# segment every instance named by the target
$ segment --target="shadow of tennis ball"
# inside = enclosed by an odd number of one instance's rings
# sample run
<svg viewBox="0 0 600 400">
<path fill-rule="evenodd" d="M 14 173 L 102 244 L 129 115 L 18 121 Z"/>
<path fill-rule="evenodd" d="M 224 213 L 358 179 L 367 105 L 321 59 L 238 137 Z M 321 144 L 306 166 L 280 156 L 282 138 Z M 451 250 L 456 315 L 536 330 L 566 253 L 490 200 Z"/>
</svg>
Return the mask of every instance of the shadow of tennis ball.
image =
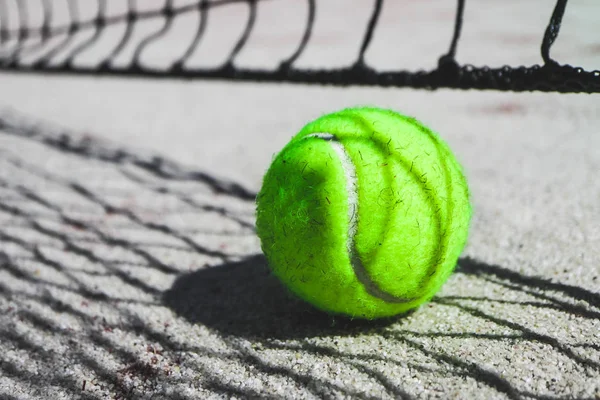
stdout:
<svg viewBox="0 0 600 400">
<path fill-rule="evenodd" d="M 169 290 L 164 293 L 163 300 L 165 305 L 192 323 L 197 323 L 219 331 L 224 334 L 245 337 L 276 338 L 280 339 L 340 335 L 352 335 L 379 329 L 398 321 L 400 317 L 372 321 L 354 320 L 339 316 L 333 316 L 320 311 L 300 300 L 290 293 L 268 269 L 266 259 L 261 255 L 256 255 L 238 262 L 209 267 L 190 273 L 179 276 Z"/>
</svg>

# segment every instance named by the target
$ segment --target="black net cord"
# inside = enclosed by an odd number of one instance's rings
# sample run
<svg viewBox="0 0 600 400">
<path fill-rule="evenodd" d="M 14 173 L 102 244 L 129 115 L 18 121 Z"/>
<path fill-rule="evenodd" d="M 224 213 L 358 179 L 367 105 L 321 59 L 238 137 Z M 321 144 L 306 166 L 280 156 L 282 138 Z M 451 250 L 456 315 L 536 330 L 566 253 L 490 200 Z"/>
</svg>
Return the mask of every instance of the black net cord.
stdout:
<svg viewBox="0 0 600 400">
<path fill-rule="evenodd" d="M 91 19 L 83 20 L 76 0 L 66 0 L 70 23 L 57 26 L 52 23 L 54 16 L 50 0 L 38 0 L 42 11 L 42 22 L 39 28 L 30 23 L 29 2 L 14 0 L 0 0 L 0 69 L 29 73 L 84 74 L 106 74 L 160 78 L 205 79 L 269 82 L 284 82 L 341 86 L 362 85 L 431 89 L 444 88 L 515 91 L 543 91 L 600 93 L 600 71 L 587 71 L 582 68 L 560 63 L 550 57 L 550 50 L 558 35 L 568 0 L 557 0 L 552 15 L 541 40 L 542 65 L 490 67 L 486 66 L 460 65 L 455 58 L 460 41 L 464 13 L 468 5 L 466 0 L 457 0 L 454 28 L 448 52 L 440 57 L 437 68 L 430 70 L 406 71 L 400 65 L 397 70 L 380 71 L 367 64 L 365 57 L 377 28 L 384 0 L 373 0 L 373 8 L 354 63 L 344 68 L 322 69 L 296 68 L 294 64 L 308 47 L 320 4 L 318 0 L 305 0 L 308 10 L 304 32 L 294 52 L 279 62 L 279 67 L 273 70 L 245 68 L 236 65 L 236 59 L 247 43 L 254 29 L 258 10 L 263 0 L 202 0 L 182 6 L 175 6 L 173 0 L 166 0 L 166 4 L 160 10 L 144 11 L 136 10 L 134 0 L 128 0 L 125 12 L 115 16 L 106 16 L 107 0 L 97 0 L 97 14 Z M 247 4 L 249 11 L 245 26 L 222 66 L 210 68 L 195 68 L 187 66 L 187 62 L 201 44 L 209 23 L 211 10 L 239 3 Z M 176 17 L 197 12 L 199 19 L 195 34 L 181 55 L 175 58 L 168 68 L 159 69 L 143 65 L 140 60 L 141 55 L 149 46 L 162 38 L 172 29 Z M 109 26 L 121 25 L 125 27 L 118 43 L 108 50 L 97 65 L 90 67 L 80 66 L 73 60 L 95 45 Z M 160 28 L 148 34 L 133 44 L 133 30 L 139 22 L 159 19 L 164 21 Z M 116 66 L 114 61 L 128 45 L 135 47 L 130 65 Z M 75 36 L 84 31 L 94 32 L 87 39 L 74 45 Z M 38 55 L 34 62 L 26 63 L 24 57 Z"/>
<path fill-rule="evenodd" d="M 457 11 L 455 17 L 455 21 L 453 35 L 452 39 L 448 53 L 440 58 L 439 64 L 444 64 L 448 62 L 455 63 L 455 57 L 459 39 L 462 28 L 465 0 L 457 0 Z"/>
<path fill-rule="evenodd" d="M 558 0 L 555 7 L 549 23 L 547 27 L 544 35 L 542 44 L 541 49 L 541 54 L 545 64 L 548 65 L 557 65 L 558 63 L 550 58 L 550 49 L 555 40 L 558 36 L 562 20 L 567 4 L 567 0 Z"/>
</svg>

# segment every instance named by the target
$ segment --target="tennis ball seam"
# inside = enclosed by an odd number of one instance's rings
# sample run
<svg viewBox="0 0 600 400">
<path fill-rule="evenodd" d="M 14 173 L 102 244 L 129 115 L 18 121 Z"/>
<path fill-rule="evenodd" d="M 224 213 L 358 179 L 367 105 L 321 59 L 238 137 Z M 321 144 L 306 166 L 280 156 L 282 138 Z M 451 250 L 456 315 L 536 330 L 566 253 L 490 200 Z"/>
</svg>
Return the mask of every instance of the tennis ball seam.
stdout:
<svg viewBox="0 0 600 400">
<path fill-rule="evenodd" d="M 364 266 L 359 256 L 355 246 L 355 237 L 358 225 L 358 207 L 360 207 L 358 200 L 358 180 L 355 166 L 352 160 L 346 151 L 343 145 L 334 134 L 319 132 L 307 135 L 302 138 L 305 140 L 313 138 L 321 139 L 330 144 L 332 148 L 338 156 L 345 176 L 345 185 L 348 202 L 348 220 L 347 243 L 347 250 L 352 268 L 358 280 L 364 287 L 368 294 L 381 300 L 392 303 L 406 303 L 417 300 L 419 298 L 407 298 L 396 296 L 383 290 L 371 279 L 370 275 Z"/>
<path fill-rule="evenodd" d="M 388 110 L 369 108 L 363 108 L 362 111 L 372 111 L 377 113 L 381 113 L 405 123 L 409 123 L 430 139 L 433 143 L 442 165 L 440 165 L 446 177 L 449 176 L 448 166 L 444 158 L 442 153 L 447 152 L 442 141 L 429 129 L 413 118 L 404 116 Z M 443 221 L 437 217 L 435 228 L 440 239 L 436 250 L 430 255 L 429 270 L 427 274 L 423 279 L 433 276 L 437 271 L 438 265 L 446 247 L 449 238 L 447 230 L 450 216 L 454 207 L 454 203 L 450 202 L 447 206 L 448 217 Z M 398 154 L 393 155 L 405 168 L 410 175 L 417 181 L 421 183 L 420 187 L 424 190 L 428 200 L 434 206 L 434 211 L 441 206 L 438 198 L 430 193 L 430 189 L 426 178 L 423 182 L 423 174 L 418 173 L 419 167 L 415 165 L 414 160 L 410 163 L 405 158 Z M 345 109 L 336 114 L 348 118 L 363 126 L 366 132 L 372 129 L 365 117 L 356 113 L 358 109 Z M 445 186 L 449 196 L 452 197 L 453 187 L 447 181 Z M 386 151 L 386 147 L 379 147 L 382 154 Z M 388 143 L 387 151 L 388 155 L 392 155 Z M 373 130 L 371 136 L 377 132 Z"/>
</svg>

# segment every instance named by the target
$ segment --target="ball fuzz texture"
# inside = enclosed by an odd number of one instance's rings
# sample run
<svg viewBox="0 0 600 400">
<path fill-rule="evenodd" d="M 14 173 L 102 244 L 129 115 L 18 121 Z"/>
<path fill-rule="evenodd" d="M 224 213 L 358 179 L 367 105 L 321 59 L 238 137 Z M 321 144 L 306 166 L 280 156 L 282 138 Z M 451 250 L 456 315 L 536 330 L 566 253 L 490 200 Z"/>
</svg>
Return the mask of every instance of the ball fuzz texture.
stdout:
<svg viewBox="0 0 600 400">
<path fill-rule="evenodd" d="M 263 251 L 274 274 L 296 295 L 322 310 L 355 318 L 372 319 L 400 314 L 415 308 L 432 298 L 452 272 L 465 245 L 471 216 L 468 187 L 461 167 L 446 144 L 433 132 L 414 119 L 389 110 L 374 108 L 351 108 L 323 116 L 305 126 L 274 159 L 264 178 L 263 185 L 257 197 L 257 229 Z"/>
</svg>

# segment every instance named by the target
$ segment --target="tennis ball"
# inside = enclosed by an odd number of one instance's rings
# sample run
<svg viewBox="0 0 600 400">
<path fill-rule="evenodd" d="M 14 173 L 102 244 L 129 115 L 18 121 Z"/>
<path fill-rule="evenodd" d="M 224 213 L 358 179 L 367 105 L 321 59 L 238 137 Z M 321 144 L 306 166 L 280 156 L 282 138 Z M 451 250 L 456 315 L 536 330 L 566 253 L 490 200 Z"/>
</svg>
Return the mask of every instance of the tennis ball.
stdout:
<svg viewBox="0 0 600 400">
<path fill-rule="evenodd" d="M 466 243 L 471 213 L 468 187 L 461 167 L 446 144 L 433 132 L 414 119 L 389 110 L 374 108 L 350 108 L 323 116 L 307 124 L 283 149 L 274 159 L 264 178 L 262 187 L 257 196 L 257 230 L 263 251 L 273 272 L 293 293 L 322 310 L 355 318 L 372 319 L 391 316 L 409 311 L 430 300 L 451 274 Z"/>
</svg>

